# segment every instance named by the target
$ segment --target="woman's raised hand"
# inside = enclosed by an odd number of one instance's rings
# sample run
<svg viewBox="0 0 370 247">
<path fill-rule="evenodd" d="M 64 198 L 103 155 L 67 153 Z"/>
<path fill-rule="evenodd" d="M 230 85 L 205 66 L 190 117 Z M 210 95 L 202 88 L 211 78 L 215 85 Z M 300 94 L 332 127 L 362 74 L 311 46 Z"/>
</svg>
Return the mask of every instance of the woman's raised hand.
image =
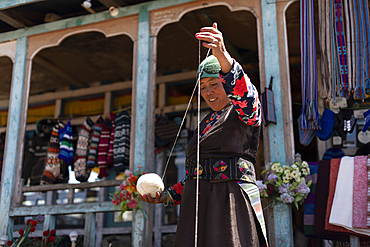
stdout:
<svg viewBox="0 0 370 247">
<path fill-rule="evenodd" d="M 224 73 L 228 73 L 231 69 L 232 68 L 233 60 L 230 55 L 227 51 L 224 43 L 224 39 L 222 33 L 218 30 L 217 23 L 213 23 L 212 27 L 205 27 L 201 28 L 200 32 L 196 33 L 195 35 L 198 40 L 205 41 L 203 44 L 204 47 L 212 49 L 212 51 L 213 55 L 217 58 L 221 66 L 221 68 Z"/>
</svg>

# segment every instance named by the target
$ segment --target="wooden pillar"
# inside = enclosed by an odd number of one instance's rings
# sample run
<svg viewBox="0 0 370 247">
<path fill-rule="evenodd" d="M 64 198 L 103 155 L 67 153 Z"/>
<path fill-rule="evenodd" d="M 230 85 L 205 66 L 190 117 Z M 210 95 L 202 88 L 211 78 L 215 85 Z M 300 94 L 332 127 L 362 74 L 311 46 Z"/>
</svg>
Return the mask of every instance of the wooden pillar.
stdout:
<svg viewBox="0 0 370 247">
<path fill-rule="evenodd" d="M 149 150 L 153 150 L 148 147 L 149 143 L 149 130 L 151 115 L 150 106 L 151 90 L 155 90 L 151 88 L 150 73 L 151 66 L 150 65 L 151 53 L 149 21 L 149 12 L 146 5 L 141 5 L 139 13 L 138 35 L 137 62 L 136 96 L 135 105 L 136 103 L 135 121 L 135 131 L 134 135 L 135 139 L 134 143 L 134 156 L 133 160 L 134 164 L 134 170 L 137 170 L 139 165 L 140 165 L 147 169 L 148 165 L 148 156 L 154 154 L 149 154 Z M 137 247 L 146 246 L 146 235 L 152 232 L 146 233 L 145 220 L 144 213 L 140 210 L 133 210 L 132 235 L 132 246 Z"/>
<path fill-rule="evenodd" d="M 95 246 L 95 241 L 96 223 L 96 213 L 92 212 L 88 212 L 85 217 L 85 221 L 84 238 L 84 247 L 91 247 Z"/>
<path fill-rule="evenodd" d="M 12 87 L 10 96 L 9 111 L 5 148 L 5 158 L 3 172 L 3 176 L 0 209 L 0 236 L 8 234 L 9 212 L 14 193 L 16 168 L 17 167 L 18 151 L 18 143 L 20 139 L 22 116 L 24 104 L 23 105 L 25 86 L 25 80 L 27 56 L 27 51 L 28 37 L 22 37 L 17 40 L 16 57 L 13 69 Z"/>
<path fill-rule="evenodd" d="M 284 127 L 284 115 L 283 102 L 282 87 L 280 71 L 278 41 L 277 20 L 276 1 L 270 0 L 261 1 L 262 16 L 263 38 L 266 86 L 268 84 L 271 77 L 274 77 L 273 82 L 274 101 L 276 114 L 276 125 L 270 124 L 267 129 L 270 151 L 270 162 L 280 161 L 283 164 L 288 164 L 287 160 L 291 158 L 287 159 L 287 151 L 282 142 L 285 138 Z M 293 247 L 293 240 L 292 217 L 291 208 L 283 203 L 278 203 L 273 207 L 274 221 L 274 237 L 273 241 L 276 247 Z"/>
</svg>

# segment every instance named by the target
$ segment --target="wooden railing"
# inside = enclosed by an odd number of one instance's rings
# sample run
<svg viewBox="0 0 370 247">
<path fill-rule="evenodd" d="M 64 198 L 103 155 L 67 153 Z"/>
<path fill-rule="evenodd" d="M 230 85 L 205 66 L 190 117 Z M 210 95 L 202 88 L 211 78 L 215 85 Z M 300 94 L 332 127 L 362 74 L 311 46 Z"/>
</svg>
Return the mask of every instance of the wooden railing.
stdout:
<svg viewBox="0 0 370 247">
<path fill-rule="evenodd" d="M 109 201 L 105 201 L 105 191 L 107 187 L 119 186 L 122 182 L 118 180 L 109 180 L 90 183 L 86 182 L 77 184 L 61 184 L 43 185 L 26 187 L 22 187 L 23 181 L 20 181 L 20 183 L 17 195 L 16 205 L 10 209 L 9 216 L 13 218 L 15 217 L 45 215 L 43 230 L 34 231 L 33 235 L 34 237 L 41 236 L 44 230 L 55 229 L 56 215 L 79 214 L 85 214 L 85 226 L 84 230 L 77 230 L 78 234 L 84 236 L 84 246 L 89 247 L 96 246 L 96 243 L 100 244 L 103 235 L 108 234 L 122 234 L 131 232 L 131 227 L 112 227 L 108 228 L 103 226 L 103 218 L 99 219 L 97 225 L 96 222 L 97 213 L 102 213 L 113 212 L 118 211 L 113 203 Z M 74 203 L 75 191 L 77 189 L 84 189 L 97 188 L 97 187 L 101 188 L 98 194 L 98 202 L 92 202 Z M 23 206 L 23 193 L 27 193 L 30 192 L 46 192 L 46 205 L 28 206 Z M 68 190 L 68 204 L 54 204 L 53 199 L 53 193 L 59 190 Z M 58 235 L 68 235 L 72 229 L 65 229 L 63 230 L 58 230 Z M 18 232 L 13 232 L 16 237 Z M 98 216 L 103 216 L 102 214 Z"/>
</svg>

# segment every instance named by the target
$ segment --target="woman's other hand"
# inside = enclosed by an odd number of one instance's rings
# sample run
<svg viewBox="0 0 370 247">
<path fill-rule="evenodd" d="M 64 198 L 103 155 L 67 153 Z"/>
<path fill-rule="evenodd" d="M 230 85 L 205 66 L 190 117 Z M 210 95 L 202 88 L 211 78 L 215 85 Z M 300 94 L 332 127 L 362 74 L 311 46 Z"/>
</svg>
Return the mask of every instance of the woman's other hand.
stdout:
<svg viewBox="0 0 370 247">
<path fill-rule="evenodd" d="M 143 195 L 143 196 L 139 194 L 139 199 L 143 201 L 151 204 L 166 203 L 167 201 L 167 195 L 163 192 L 157 192 L 155 198 L 152 198 L 150 194 Z"/>
<path fill-rule="evenodd" d="M 217 25 L 217 23 L 213 23 L 212 27 L 205 27 L 201 28 L 200 32 L 196 33 L 195 37 L 199 40 L 206 41 L 202 43 L 204 47 L 212 49 L 212 51 L 213 55 L 217 58 L 221 66 L 221 68 L 224 73 L 228 73 L 231 69 L 233 64 L 233 60 L 230 55 L 227 51 L 225 46 L 223 37 L 222 33 L 218 30 Z"/>
</svg>

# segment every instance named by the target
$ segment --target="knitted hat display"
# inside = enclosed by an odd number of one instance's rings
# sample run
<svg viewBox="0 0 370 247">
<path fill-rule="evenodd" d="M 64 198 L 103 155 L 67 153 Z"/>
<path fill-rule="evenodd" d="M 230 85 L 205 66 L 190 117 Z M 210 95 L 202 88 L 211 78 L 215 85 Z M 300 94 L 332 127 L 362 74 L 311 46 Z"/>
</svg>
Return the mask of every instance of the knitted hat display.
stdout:
<svg viewBox="0 0 370 247">
<path fill-rule="evenodd" d="M 61 169 L 61 165 L 60 161 L 58 157 L 60 151 L 59 142 L 59 135 L 60 123 L 57 123 L 53 128 L 50 139 L 50 142 L 48 150 L 44 173 L 40 183 L 42 185 L 47 184 L 51 184 L 55 182 L 60 174 Z"/>
<path fill-rule="evenodd" d="M 331 138 L 333 135 L 335 131 L 334 127 L 335 123 L 335 113 L 332 111 L 326 108 L 325 108 L 323 113 L 319 121 L 321 122 L 321 128 L 320 130 L 316 130 L 316 134 L 320 140 L 325 141 Z"/>
<path fill-rule="evenodd" d="M 104 121 L 104 120 L 100 115 L 94 126 L 93 134 L 92 135 L 89 153 L 87 163 L 87 168 L 93 168 L 97 166 L 97 151 L 101 132 Z"/>
<path fill-rule="evenodd" d="M 345 156 L 344 151 L 343 153 L 342 149 L 336 147 L 332 147 L 332 148 L 327 149 L 323 156 L 322 160 L 330 160 L 336 158 L 341 158 Z"/>
<path fill-rule="evenodd" d="M 93 129 L 94 123 L 89 117 L 87 117 L 80 130 L 78 136 L 76 155 L 74 165 L 74 169 L 76 180 L 80 181 L 81 182 L 86 182 L 88 179 L 90 175 L 90 169 L 86 169 L 86 164 L 90 142 L 91 134 Z"/>
<path fill-rule="evenodd" d="M 127 111 L 123 110 L 115 119 L 115 123 L 114 146 L 113 150 L 114 154 L 114 171 L 123 171 L 129 168 L 130 146 L 131 119 Z"/>
<path fill-rule="evenodd" d="M 204 59 L 198 67 L 196 78 L 198 81 L 199 74 L 203 68 L 202 74 L 201 75 L 199 79 L 211 77 L 219 77 L 219 72 L 221 67 L 217 59 L 213 54 L 205 59 Z"/>
<path fill-rule="evenodd" d="M 73 145 L 73 137 L 72 132 L 71 119 L 70 118 L 68 122 L 65 126 L 65 127 L 59 130 L 60 146 L 60 152 L 58 156 L 58 158 L 64 160 L 64 161 L 67 165 L 71 165 L 73 162 L 73 156 L 74 152 Z"/>
<path fill-rule="evenodd" d="M 367 111 L 363 113 L 363 115 L 365 119 L 365 123 L 363 128 L 362 131 L 365 132 L 369 129 L 370 125 L 370 109 L 368 110 Z"/>
<path fill-rule="evenodd" d="M 116 115 L 115 113 L 110 113 L 110 117 L 112 128 L 111 126 L 110 137 L 108 150 L 107 161 L 107 168 L 113 168 L 114 164 L 114 155 L 113 151 L 114 141 L 115 123 L 115 119 Z"/>
<path fill-rule="evenodd" d="M 310 129 L 302 129 L 301 120 L 302 122 L 302 115 L 300 115 L 298 119 L 298 124 L 299 136 L 299 140 L 302 145 L 307 146 L 310 144 L 314 137 L 316 132 L 316 130 Z"/>
<path fill-rule="evenodd" d="M 109 176 L 108 175 L 107 170 L 106 172 L 107 166 L 107 159 L 109 144 L 112 124 L 110 119 L 106 119 L 103 124 L 99 142 L 98 147 L 98 164 L 100 172 L 99 173 L 98 178 L 101 178 Z"/>
</svg>

